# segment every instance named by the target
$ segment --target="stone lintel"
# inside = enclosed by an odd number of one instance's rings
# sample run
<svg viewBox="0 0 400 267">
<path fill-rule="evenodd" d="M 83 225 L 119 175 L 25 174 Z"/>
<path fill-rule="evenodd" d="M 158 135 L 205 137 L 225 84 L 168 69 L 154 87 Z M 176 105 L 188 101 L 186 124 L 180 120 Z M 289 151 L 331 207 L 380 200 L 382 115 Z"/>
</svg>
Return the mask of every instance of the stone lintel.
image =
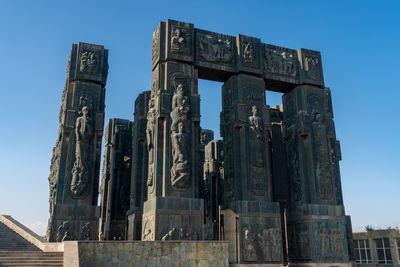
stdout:
<svg viewBox="0 0 400 267">
<path fill-rule="evenodd" d="M 262 43 L 260 39 L 239 34 L 236 37 L 194 28 L 193 24 L 172 20 L 165 22 L 160 22 L 153 34 L 152 65 L 153 71 L 161 62 L 172 61 L 185 62 L 194 65 L 198 72 L 198 78 L 224 82 L 231 76 L 238 73 L 245 73 L 264 78 L 269 91 L 287 92 L 294 87 L 301 84 L 310 84 L 323 88 L 324 84 L 320 52 L 302 48 L 298 50 Z"/>
</svg>

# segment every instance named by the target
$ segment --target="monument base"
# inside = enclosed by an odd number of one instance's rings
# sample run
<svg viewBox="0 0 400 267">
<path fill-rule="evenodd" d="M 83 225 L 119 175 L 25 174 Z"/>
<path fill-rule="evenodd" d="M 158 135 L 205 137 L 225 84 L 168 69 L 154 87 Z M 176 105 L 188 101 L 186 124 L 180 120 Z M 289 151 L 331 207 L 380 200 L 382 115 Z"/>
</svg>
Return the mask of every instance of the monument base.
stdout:
<svg viewBox="0 0 400 267">
<path fill-rule="evenodd" d="M 203 200 L 195 198 L 167 197 L 155 197 L 145 202 L 143 210 L 142 231 L 142 241 L 165 240 L 203 240 L 204 228 Z"/>
<path fill-rule="evenodd" d="M 339 266 L 335 263 L 349 264 L 349 249 L 347 229 L 346 225 L 348 221 L 344 213 L 344 207 L 340 205 L 334 205 L 302 204 L 290 208 L 287 213 L 287 227 L 289 247 L 289 261 L 298 266 L 309 266 L 306 264 L 324 264 L 320 266 Z M 329 265 L 332 261 L 335 265 Z"/>
<path fill-rule="evenodd" d="M 127 235 L 127 240 L 141 240 L 142 220 L 142 211 L 138 209 L 136 210 L 129 210 L 127 213 L 128 224 Z"/>
<path fill-rule="evenodd" d="M 352 263 L 350 262 L 326 262 L 324 263 L 289 263 L 288 266 L 291 267 L 352 267 Z"/>
<path fill-rule="evenodd" d="M 54 211 L 53 215 L 49 220 L 49 226 L 47 235 L 49 238 L 48 242 L 59 242 L 67 240 L 98 240 L 98 228 L 100 211 L 100 207 L 96 206 L 78 205 L 69 205 L 61 204 L 54 206 Z"/>
<path fill-rule="evenodd" d="M 222 211 L 224 219 L 224 232 L 225 240 L 228 241 L 229 261 L 232 264 L 240 263 L 236 266 L 283 266 L 282 243 L 281 218 L 279 210 L 279 203 L 263 201 L 235 201 L 228 204 Z"/>
<path fill-rule="evenodd" d="M 229 264 L 229 267 L 282 267 L 285 265 L 281 264 L 276 264 L 260 263 L 253 263 L 255 264 L 247 263 L 243 263 L 241 264 Z"/>
</svg>

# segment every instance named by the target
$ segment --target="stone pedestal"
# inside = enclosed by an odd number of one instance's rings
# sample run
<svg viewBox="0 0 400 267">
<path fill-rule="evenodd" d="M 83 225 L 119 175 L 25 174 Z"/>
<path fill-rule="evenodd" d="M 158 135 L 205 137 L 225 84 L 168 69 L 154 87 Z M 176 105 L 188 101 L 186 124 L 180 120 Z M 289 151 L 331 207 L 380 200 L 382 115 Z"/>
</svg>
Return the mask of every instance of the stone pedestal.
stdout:
<svg viewBox="0 0 400 267">
<path fill-rule="evenodd" d="M 224 232 L 225 240 L 229 240 L 229 263 L 252 264 L 274 264 L 282 266 L 283 258 L 281 223 L 279 209 L 279 204 L 266 201 L 236 201 L 231 203 L 223 210 L 224 224 Z"/>
<path fill-rule="evenodd" d="M 203 240 L 203 223 L 204 217 L 203 213 L 204 205 L 202 199 L 194 198 L 168 197 L 155 197 L 145 202 L 144 207 L 142 229 L 142 240 L 146 241 L 153 240 Z"/>
</svg>

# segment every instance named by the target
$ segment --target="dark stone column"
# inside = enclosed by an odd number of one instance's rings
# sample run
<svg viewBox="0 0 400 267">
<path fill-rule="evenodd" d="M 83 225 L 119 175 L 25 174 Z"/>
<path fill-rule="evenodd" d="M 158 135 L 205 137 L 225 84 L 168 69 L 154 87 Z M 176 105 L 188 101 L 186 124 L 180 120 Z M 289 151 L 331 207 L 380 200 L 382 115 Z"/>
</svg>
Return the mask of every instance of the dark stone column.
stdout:
<svg viewBox="0 0 400 267">
<path fill-rule="evenodd" d="M 279 204 L 272 201 L 271 161 L 270 157 L 269 130 L 270 122 L 268 109 L 265 103 L 265 84 L 263 79 L 243 74 L 237 74 L 227 80 L 223 86 L 223 110 L 221 116 L 221 130 L 223 138 L 224 164 L 224 191 L 223 206 L 225 237 L 229 242 L 230 262 L 236 262 L 236 246 L 238 246 L 238 257 L 239 263 L 282 263 L 282 239 Z"/>
<path fill-rule="evenodd" d="M 167 62 L 157 65 L 153 72 L 151 96 L 147 119 L 147 143 L 149 156 L 148 177 L 147 181 L 148 199 L 144 204 L 142 234 L 142 240 L 176 239 L 202 239 L 203 225 L 203 200 L 199 198 L 199 190 L 200 168 L 199 164 L 200 122 L 200 100 L 197 90 L 197 81 L 194 75 L 194 67 L 188 64 L 173 62 Z M 184 49 L 176 44 L 171 44 L 173 49 Z"/>
<path fill-rule="evenodd" d="M 52 241 L 97 239 L 99 211 L 97 204 L 101 144 L 104 122 L 104 109 L 105 87 L 108 69 L 108 50 L 98 45 L 81 43 L 73 45 L 67 69 L 67 79 L 62 96 L 62 104 L 59 117 L 60 125 L 57 141 L 53 151 L 51 163 L 49 180 L 50 188 L 50 215 L 47 232 L 47 240 Z"/>
<path fill-rule="evenodd" d="M 336 139 L 331 99 L 331 94 L 329 88 L 322 88 L 302 84 L 283 96 L 284 114 L 284 129 L 287 155 L 288 171 L 290 182 L 290 201 L 287 215 L 289 247 L 289 258 L 292 263 L 301 262 L 349 262 L 348 243 L 346 233 L 346 221 L 343 204 L 339 167 L 339 160 L 341 159 L 339 143 Z"/>
<path fill-rule="evenodd" d="M 128 240 L 141 240 L 143 202 L 147 200 L 147 182 L 148 174 L 147 176 L 148 168 L 148 149 L 152 150 L 154 148 L 147 145 L 147 139 L 151 139 L 152 132 L 146 132 L 147 123 L 152 123 L 152 120 L 147 121 L 147 116 L 153 117 L 153 112 L 148 113 L 149 108 L 154 110 L 154 102 L 149 103 L 150 97 L 150 91 L 143 91 L 135 100 L 132 148 L 133 153 L 132 160 L 132 175 L 131 186 L 130 209 L 127 213 L 128 221 Z"/>
<path fill-rule="evenodd" d="M 221 238 L 219 228 L 219 207 L 222 203 L 223 161 L 223 140 L 212 140 L 204 147 L 205 155 L 203 173 L 204 194 L 205 234 L 205 240 L 218 240 Z"/>
<path fill-rule="evenodd" d="M 107 122 L 105 136 L 105 147 L 101 186 L 100 192 L 101 196 L 101 208 L 99 232 L 103 233 L 105 240 L 121 239 L 126 240 L 126 213 L 129 208 L 130 198 L 131 177 L 132 139 L 132 122 L 121 119 L 111 119 Z"/>
</svg>

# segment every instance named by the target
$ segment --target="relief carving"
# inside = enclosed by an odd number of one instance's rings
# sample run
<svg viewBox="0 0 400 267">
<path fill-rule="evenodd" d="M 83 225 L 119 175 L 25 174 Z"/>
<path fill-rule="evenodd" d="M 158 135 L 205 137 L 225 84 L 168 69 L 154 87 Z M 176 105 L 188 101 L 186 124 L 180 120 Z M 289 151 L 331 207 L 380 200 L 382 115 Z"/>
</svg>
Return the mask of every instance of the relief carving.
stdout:
<svg viewBox="0 0 400 267">
<path fill-rule="evenodd" d="M 257 195 L 263 195 L 265 186 L 264 179 L 264 170 L 263 161 L 264 157 L 263 154 L 265 149 L 264 144 L 264 132 L 262 122 L 262 118 L 258 114 L 258 110 L 257 106 L 253 105 L 252 108 L 252 115 L 248 118 L 249 128 L 250 128 L 249 135 L 249 140 L 250 166 L 250 180 L 250 186 L 252 191 Z"/>
<path fill-rule="evenodd" d="M 326 228 L 324 227 L 323 227 L 319 230 L 318 234 L 321 241 L 321 252 L 323 256 L 329 256 L 329 242 L 330 237 Z"/>
<path fill-rule="evenodd" d="M 308 75 L 311 79 L 318 80 L 322 79 L 321 78 L 320 67 L 320 62 L 319 57 L 310 55 L 306 55 L 305 58 L 305 70 L 307 71 Z"/>
<path fill-rule="evenodd" d="M 70 229 L 70 223 L 67 221 L 63 221 L 59 226 L 57 230 L 56 239 L 57 242 L 62 242 L 68 240 L 72 240 L 73 238 L 72 234 L 71 233 L 69 227 Z"/>
<path fill-rule="evenodd" d="M 204 34 L 198 33 L 197 35 L 199 42 L 199 55 L 200 59 L 210 62 L 221 63 L 230 63 L 233 58 L 233 45 L 231 41 L 227 38 L 218 38 L 215 36 L 208 34 Z"/>
<path fill-rule="evenodd" d="M 190 48 L 191 42 L 190 38 L 190 33 L 189 29 L 181 28 L 177 26 L 173 25 L 172 28 L 171 38 L 170 42 L 171 46 L 171 51 L 174 53 L 189 55 L 190 55 Z"/>
<path fill-rule="evenodd" d="M 333 188 L 332 181 L 331 158 L 330 147 L 328 142 L 328 138 L 327 134 L 326 127 L 323 123 L 323 118 L 321 113 L 315 112 L 314 115 L 314 120 L 312 123 L 312 132 L 314 152 L 315 156 L 316 168 L 316 174 L 318 186 L 318 193 L 321 199 L 331 200 L 333 196 L 332 192 Z"/>
<path fill-rule="evenodd" d="M 74 165 L 72 171 L 72 176 L 70 188 L 71 192 L 79 196 L 87 189 L 87 185 L 89 180 L 89 156 L 93 133 L 93 121 L 89 114 L 90 111 L 88 106 L 84 106 L 81 111 L 82 115 L 76 119 L 75 128 L 75 138 L 76 142 L 75 155 L 75 160 Z"/>
<path fill-rule="evenodd" d="M 152 63 L 154 64 L 157 60 L 159 57 L 160 52 L 159 50 L 160 42 L 159 44 L 160 36 L 160 26 L 158 26 L 153 34 L 152 47 Z"/>
<path fill-rule="evenodd" d="M 175 228 L 170 229 L 164 236 L 163 236 L 161 240 L 164 241 L 172 240 L 175 238 L 173 238 L 174 236 Z"/>
<path fill-rule="evenodd" d="M 253 238 L 251 236 L 249 229 L 244 229 L 244 244 L 243 249 L 244 247 L 243 253 L 243 257 L 244 261 L 253 262 L 257 261 L 257 255 L 256 251 L 255 242 Z"/>
<path fill-rule="evenodd" d="M 245 42 L 242 44 L 243 48 L 243 61 L 245 65 L 249 65 L 252 66 L 255 64 L 256 60 L 257 54 L 256 50 L 251 42 Z"/>
<path fill-rule="evenodd" d="M 297 73 L 297 66 L 298 62 L 295 54 L 289 51 L 281 51 L 266 46 L 264 54 L 265 61 L 264 62 L 264 72 L 267 72 L 276 74 L 287 75 L 295 77 Z"/>
<path fill-rule="evenodd" d="M 154 97 L 153 97 L 149 99 L 147 118 L 146 132 L 146 136 L 148 155 L 148 171 L 147 184 L 149 191 L 149 193 L 153 193 L 154 189 L 154 151 L 154 129 L 156 122 L 156 117 L 154 101 Z"/>
<path fill-rule="evenodd" d="M 82 52 L 80 58 L 80 71 L 83 72 L 91 73 L 95 73 L 97 69 L 97 57 L 94 51 L 84 51 L 86 52 Z"/>
<path fill-rule="evenodd" d="M 185 190 L 189 187 L 190 171 L 189 153 L 190 123 L 188 116 L 189 110 L 190 110 L 188 97 L 184 93 L 184 89 L 182 84 L 178 84 L 172 99 L 172 110 L 170 114 L 172 120 L 171 129 L 171 139 L 173 163 L 171 169 L 171 186 L 176 189 Z"/>
<path fill-rule="evenodd" d="M 148 218 L 150 219 L 147 219 L 144 225 L 142 237 L 142 241 L 150 241 L 154 240 L 153 226 L 153 222 L 152 218 Z"/>
<path fill-rule="evenodd" d="M 272 228 L 268 229 L 264 229 L 261 233 L 257 234 L 257 241 L 263 257 L 263 261 L 268 262 L 272 261 L 276 262 L 277 261 L 281 261 L 282 255 L 282 241 L 281 230 L 277 228 Z"/>
<path fill-rule="evenodd" d="M 91 227 L 89 222 L 88 222 L 82 227 L 81 232 L 81 236 L 80 240 L 90 240 L 91 234 Z"/>
</svg>

